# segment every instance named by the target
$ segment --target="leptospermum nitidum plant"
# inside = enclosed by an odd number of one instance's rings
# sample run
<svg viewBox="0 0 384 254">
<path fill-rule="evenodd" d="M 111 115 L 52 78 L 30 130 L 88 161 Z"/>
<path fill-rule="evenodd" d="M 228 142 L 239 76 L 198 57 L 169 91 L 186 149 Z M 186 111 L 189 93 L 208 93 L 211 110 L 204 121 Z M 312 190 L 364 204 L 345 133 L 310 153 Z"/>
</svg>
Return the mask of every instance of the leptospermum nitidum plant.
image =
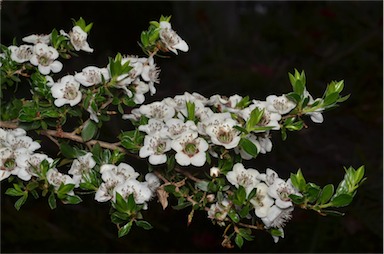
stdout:
<svg viewBox="0 0 384 254">
<path fill-rule="evenodd" d="M 96 202 L 108 202 L 111 206 L 110 216 L 112 223 L 116 224 L 119 238 L 128 234 L 133 226 L 151 229 L 151 224 L 143 218 L 142 211 L 153 209 L 189 209 L 188 224 L 192 222 L 194 212 L 204 213 L 212 222 L 223 228 L 223 247 L 243 246 L 244 240 L 252 241 L 256 230 L 263 230 L 270 233 L 276 243 L 284 234 L 284 226 L 290 221 L 294 208 L 313 210 L 322 215 L 343 215 L 337 208 L 349 205 L 364 179 L 364 168 L 345 168 L 345 176 L 335 189 L 332 183 L 323 187 L 305 180 L 301 170 L 291 174 L 289 179 L 281 179 L 277 169 L 262 169 L 246 168 L 243 162 L 269 152 L 272 148 L 271 132 L 280 132 L 284 141 L 288 132 L 302 130 L 307 119 L 317 123 L 323 123 L 323 112 L 334 108 L 349 97 L 340 95 L 344 86 L 343 81 L 333 81 L 328 84 L 322 97 L 314 99 L 307 89 L 305 73 L 296 70 L 288 75 L 293 91 L 280 95 L 270 95 L 263 101 L 235 95 L 227 97 L 219 94 L 207 98 L 197 93 L 186 93 L 144 105 L 146 96 L 155 94 L 160 71 L 155 61 L 159 55 L 175 55 L 189 50 L 188 44 L 171 28 L 170 17 L 161 17 L 159 21 L 151 21 L 148 30 L 142 32 L 139 44 L 145 53 L 145 57 L 118 54 L 104 67 L 89 66 L 76 73 L 58 76 L 65 60 L 77 55 L 78 51 L 94 52 L 86 40 L 93 23 L 87 24 L 82 18 L 73 21 L 74 26 L 70 32 L 54 30 L 48 35 L 31 35 L 23 38 L 24 45 L 1 46 L 1 106 L 0 139 L 0 180 L 12 182 L 14 186 L 7 189 L 5 194 L 18 197 L 14 207 L 19 210 L 31 194 L 34 198 L 46 197 L 51 209 L 55 209 L 58 201 L 67 204 L 78 204 L 82 202 L 81 195 L 93 195 Z M 112 114 L 126 120 L 132 130 L 121 130 L 114 143 L 101 139 L 101 129 L 107 129 Z M 38 142 L 27 135 L 32 132 L 48 138 L 58 149 L 57 158 L 50 158 Z M 9 90 L 15 91 L 26 83 L 30 84 L 31 97 L 19 98 L 9 95 Z M 131 165 L 132 160 L 144 160 L 148 166 L 146 170 L 136 171 Z"/>
</svg>

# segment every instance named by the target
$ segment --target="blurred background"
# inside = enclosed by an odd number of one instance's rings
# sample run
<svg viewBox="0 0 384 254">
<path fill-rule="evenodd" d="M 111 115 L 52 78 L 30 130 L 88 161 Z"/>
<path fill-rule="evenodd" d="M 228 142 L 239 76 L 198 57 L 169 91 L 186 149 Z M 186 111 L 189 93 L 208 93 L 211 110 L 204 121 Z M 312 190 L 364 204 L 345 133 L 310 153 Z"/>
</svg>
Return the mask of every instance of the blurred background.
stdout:
<svg viewBox="0 0 384 254">
<path fill-rule="evenodd" d="M 345 80 L 345 94 L 352 94 L 339 108 L 324 114 L 324 124 L 312 124 L 308 118 L 309 128 L 289 134 L 286 141 L 282 141 L 278 132 L 273 135 L 273 151 L 248 163 L 250 167 L 263 171 L 268 167 L 275 169 L 283 179 L 300 167 L 306 179 L 321 186 L 330 183 L 337 185 L 343 177 L 344 167 L 365 165 L 367 180 L 359 190 L 352 204 L 341 210 L 347 214 L 343 217 L 322 217 L 314 212 L 295 209 L 292 220 L 285 228 L 286 237 L 275 244 L 270 235 L 264 232 L 256 232 L 254 241 L 245 243 L 242 249 L 223 249 L 220 244 L 223 229 L 210 223 L 205 213 L 196 213 L 191 226 L 187 226 L 188 211 L 177 212 L 169 208 L 164 211 L 156 201 L 150 204 L 151 210 L 143 215 L 155 228 L 148 231 L 136 228 L 128 235 L 120 239 L 109 217 L 109 204 L 96 203 L 91 197 L 85 197 L 83 204 L 74 206 L 58 204 L 58 208 L 51 211 L 45 198 L 30 200 L 18 211 L 12 206 L 17 199 L 5 195 L 6 183 L 1 185 L 1 252 L 88 252 L 92 253 L 135 252 L 290 252 L 383 253 L 383 34 L 383 1 L 270 1 L 266 2 L 258 1 L 155 1 L 1 1 L 1 44 L 11 45 L 14 37 L 19 44 L 24 35 L 50 33 L 54 28 L 69 31 L 72 27 L 72 19 L 84 18 L 87 23 L 95 23 L 87 40 L 95 53 L 80 52 L 79 57 L 64 62 L 64 69 L 59 75 L 72 74 L 89 65 L 103 67 L 119 52 L 123 54 L 143 55 L 137 43 L 141 32 L 147 29 L 150 21 L 159 19 L 160 15 L 172 15 L 172 27 L 190 46 L 189 52 L 156 61 L 162 70 L 156 95 L 147 97 L 147 103 L 187 92 L 198 92 L 207 97 L 217 93 L 228 96 L 236 94 L 262 100 L 269 94 L 279 95 L 291 91 L 288 72 L 305 70 L 308 90 L 315 98 L 320 97 L 331 80 Z"/>
</svg>

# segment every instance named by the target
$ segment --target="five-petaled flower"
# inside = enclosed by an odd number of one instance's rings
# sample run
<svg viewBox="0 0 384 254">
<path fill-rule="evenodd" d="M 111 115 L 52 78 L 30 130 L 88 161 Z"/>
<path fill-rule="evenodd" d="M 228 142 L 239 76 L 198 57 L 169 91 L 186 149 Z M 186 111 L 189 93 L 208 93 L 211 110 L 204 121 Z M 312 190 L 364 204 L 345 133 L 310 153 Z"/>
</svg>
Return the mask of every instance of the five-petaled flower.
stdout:
<svg viewBox="0 0 384 254">
<path fill-rule="evenodd" d="M 207 142 L 203 138 L 199 137 L 197 132 L 184 132 L 178 139 L 173 140 L 172 145 L 172 149 L 176 151 L 175 158 L 178 164 L 183 166 L 187 166 L 191 164 L 199 167 L 204 165 L 206 161 L 206 156 L 205 152 L 207 151 L 209 146 Z"/>
<path fill-rule="evenodd" d="M 62 70 L 63 64 L 60 62 L 56 60 L 59 56 L 59 55 L 58 51 L 54 48 L 43 43 L 37 43 L 34 47 L 34 53 L 30 59 L 30 61 L 33 65 L 38 66 L 38 70 L 44 75 L 48 75 L 51 71 L 54 73 L 60 72 Z"/>
<path fill-rule="evenodd" d="M 54 103 L 57 107 L 61 107 L 65 104 L 69 104 L 71 106 L 77 105 L 81 100 L 82 96 L 82 94 L 80 90 L 79 91 L 80 86 L 79 82 L 75 80 L 74 76 L 70 75 L 68 75 L 63 77 L 56 83 L 51 87 L 51 91 L 52 95 L 55 99 Z"/>
<path fill-rule="evenodd" d="M 160 24 L 160 30 L 159 34 L 161 41 L 163 44 L 166 50 L 169 50 L 176 54 L 178 54 L 177 50 L 182 50 L 180 51 L 187 52 L 189 49 L 188 44 L 171 28 L 171 24 L 170 23 L 165 21 L 161 21 Z"/>
</svg>

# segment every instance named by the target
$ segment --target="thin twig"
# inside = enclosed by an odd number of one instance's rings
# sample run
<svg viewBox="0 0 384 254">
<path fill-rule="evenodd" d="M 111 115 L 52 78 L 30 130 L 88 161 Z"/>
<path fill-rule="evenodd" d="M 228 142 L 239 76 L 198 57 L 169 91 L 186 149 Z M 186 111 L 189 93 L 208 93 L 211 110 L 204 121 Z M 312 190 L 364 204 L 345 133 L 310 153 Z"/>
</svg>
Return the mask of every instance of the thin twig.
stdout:
<svg viewBox="0 0 384 254">
<path fill-rule="evenodd" d="M 177 167 L 175 167 L 175 171 L 176 171 L 183 174 L 184 175 L 190 179 L 196 182 L 201 182 L 202 180 L 198 178 L 197 178 L 194 176 L 189 172 Z"/>
</svg>

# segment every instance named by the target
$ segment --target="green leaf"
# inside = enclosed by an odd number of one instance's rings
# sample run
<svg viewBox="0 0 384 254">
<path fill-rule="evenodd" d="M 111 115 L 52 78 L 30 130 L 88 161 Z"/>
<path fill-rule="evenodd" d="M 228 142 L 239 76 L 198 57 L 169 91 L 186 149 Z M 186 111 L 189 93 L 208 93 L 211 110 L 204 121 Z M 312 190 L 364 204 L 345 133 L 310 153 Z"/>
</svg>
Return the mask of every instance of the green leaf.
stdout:
<svg viewBox="0 0 384 254">
<path fill-rule="evenodd" d="M 246 191 L 244 187 L 240 185 L 238 189 L 236 190 L 235 194 L 235 198 L 234 202 L 237 201 L 239 206 L 240 205 L 241 205 L 245 202 L 246 198 Z"/>
<path fill-rule="evenodd" d="M 91 120 L 89 120 L 84 127 L 81 132 L 81 133 L 82 138 L 85 142 L 88 141 L 94 137 L 97 131 L 97 126 L 95 122 Z"/>
<path fill-rule="evenodd" d="M 352 201 L 353 199 L 352 195 L 348 194 L 341 194 L 337 196 L 333 198 L 332 198 L 331 202 L 333 206 L 337 207 L 341 207 L 349 205 Z"/>
<path fill-rule="evenodd" d="M 246 130 L 249 132 L 253 131 L 255 126 L 259 123 L 262 118 L 264 113 L 264 109 L 260 109 L 257 107 L 254 109 L 253 109 L 248 120 L 246 124 Z"/>
<path fill-rule="evenodd" d="M 149 222 L 142 220 L 138 221 L 135 221 L 136 225 L 146 230 L 152 229 L 153 228 L 152 226 Z"/>
<path fill-rule="evenodd" d="M 28 192 L 25 192 L 23 196 L 22 196 L 15 202 L 14 207 L 17 208 L 15 209 L 19 211 L 21 207 L 26 201 L 28 197 Z"/>
<path fill-rule="evenodd" d="M 132 226 L 132 221 L 131 221 L 127 223 L 122 227 L 118 230 L 118 236 L 119 238 L 124 236 L 128 234 Z"/>
<path fill-rule="evenodd" d="M 201 190 L 206 192 L 207 190 L 208 192 L 208 186 L 209 182 L 207 181 L 200 181 L 195 183 L 196 188 L 200 189 Z"/>
<path fill-rule="evenodd" d="M 290 194 L 289 197 L 295 205 L 296 204 L 300 204 L 304 203 L 305 199 L 304 197 L 293 194 Z"/>
<path fill-rule="evenodd" d="M 296 188 L 301 192 L 303 192 L 305 190 L 306 186 L 306 182 L 303 175 L 302 174 L 301 169 L 299 169 L 296 174 L 291 173 L 290 177 L 291 181 L 295 188 Z"/>
<path fill-rule="evenodd" d="M 321 214 L 322 213 L 326 215 L 337 216 L 344 216 L 344 213 L 338 212 L 339 211 L 329 210 L 321 210 Z"/>
<path fill-rule="evenodd" d="M 63 199 L 64 203 L 68 204 L 66 203 L 73 204 L 78 204 L 82 202 L 82 200 L 79 196 L 75 195 L 66 195 L 65 199 L 64 201 Z"/>
<path fill-rule="evenodd" d="M 171 207 L 174 209 L 177 210 L 181 210 L 192 205 L 190 202 L 183 202 L 179 204 Z"/>
<path fill-rule="evenodd" d="M 239 144 L 239 145 L 243 150 L 254 158 L 257 156 L 258 152 L 258 150 L 255 144 L 251 141 L 250 140 L 245 138 L 241 138 Z"/>
<path fill-rule="evenodd" d="M 135 211 L 137 208 L 137 206 L 135 202 L 134 196 L 135 195 L 131 194 L 128 196 L 127 205 L 127 210 L 130 211 Z"/>
<path fill-rule="evenodd" d="M 53 191 L 52 191 L 48 198 L 48 203 L 50 207 L 52 210 L 56 208 L 56 199 Z"/>
<path fill-rule="evenodd" d="M 66 143 L 61 143 L 60 146 L 60 150 L 63 156 L 67 158 L 73 159 L 77 157 L 77 155 L 75 149 L 70 145 Z"/>
<path fill-rule="evenodd" d="M 307 192 L 305 193 L 307 197 L 309 202 L 313 202 L 317 200 L 319 198 L 320 190 L 321 190 L 320 186 L 317 185 L 313 183 L 308 183 L 307 186 Z"/>
<path fill-rule="evenodd" d="M 128 208 L 128 204 L 121 195 L 120 193 L 116 192 L 116 202 L 114 203 L 115 205 L 116 210 L 120 211 L 118 212 L 123 212 L 123 213 L 128 211 L 129 210 Z"/>
<path fill-rule="evenodd" d="M 8 188 L 5 193 L 6 194 L 12 196 L 23 196 L 24 194 L 24 192 L 23 191 L 19 191 L 13 188 Z"/>
<path fill-rule="evenodd" d="M 129 215 L 126 213 L 124 213 L 116 211 L 111 214 L 111 219 L 112 223 L 119 224 L 120 224 L 128 220 L 129 220 Z"/>
<path fill-rule="evenodd" d="M 228 215 L 231 219 L 232 221 L 236 223 L 240 222 L 240 217 L 236 212 L 234 209 L 230 209 L 228 213 Z"/>
<path fill-rule="evenodd" d="M 236 244 L 240 249 L 243 245 L 244 241 L 241 235 L 240 234 L 236 234 L 235 241 Z"/>
<path fill-rule="evenodd" d="M 324 204 L 328 202 L 332 196 L 334 192 L 334 186 L 331 184 L 329 184 L 325 186 L 322 191 L 319 198 L 319 202 L 320 204 Z"/>
<path fill-rule="evenodd" d="M 195 119 L 195 104 L 193 102 L 187 101 L 186 104 L 188 116 L 187 119 L 190 120 L 194 121 Z"/>
<path fill-rule="evenodd" d="M 76 184 L 66 184 L 62 183 L 57 191 L 58 196 L 59 195 L 63 195 L 66 194 L 74 189 L 75 185 Z"/>
</svg>

